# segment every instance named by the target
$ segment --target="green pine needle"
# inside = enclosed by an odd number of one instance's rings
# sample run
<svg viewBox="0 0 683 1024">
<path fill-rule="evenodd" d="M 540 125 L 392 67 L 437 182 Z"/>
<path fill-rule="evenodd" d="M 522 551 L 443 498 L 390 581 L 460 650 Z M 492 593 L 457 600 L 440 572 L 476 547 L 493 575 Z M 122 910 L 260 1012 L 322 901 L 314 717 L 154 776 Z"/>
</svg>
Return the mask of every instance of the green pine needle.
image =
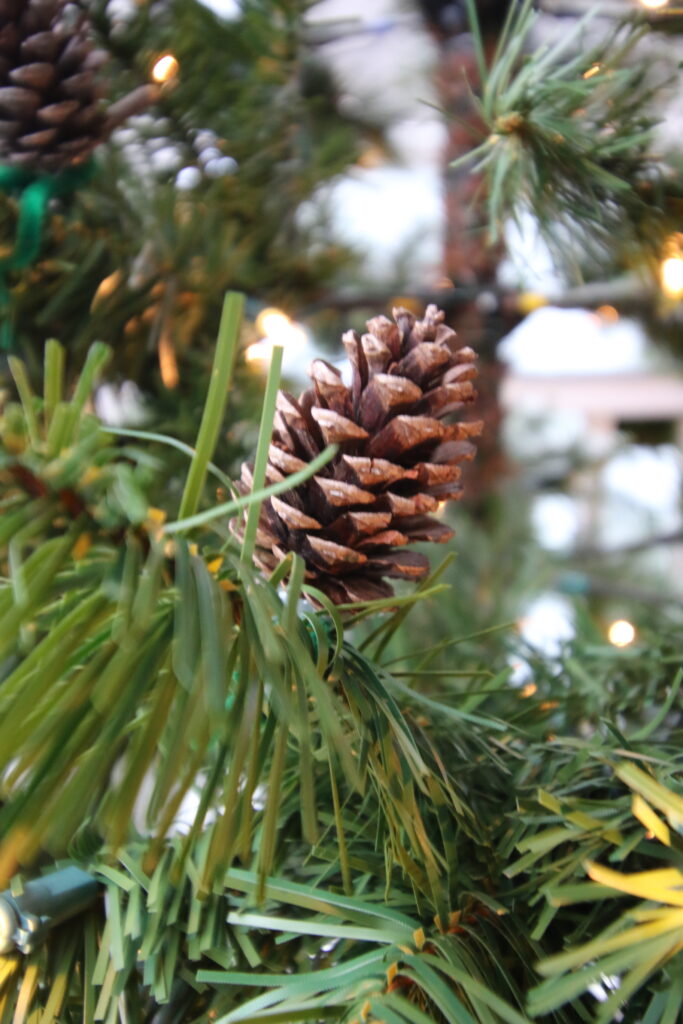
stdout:
<svg viewBox="0 0 683 1024">
<path fill-rule="evenodd" d="M 660 162 L 650 152 L 656 119 L 652 112 L 652 100 L 664 83 L 653 81 L 649 70 L 633 51 L 645 31 L 641 24 L 625 23 L 604 43 L 587 49 L 584 44 L 595 11 L 581 19 L 555 43 L 526 54 L 528 40 L 538 16 L 529 0 L 512 6 L 491 62 L 481 74 L 476 104 L 478 113 L 488 133 L 487 138 L 453 165 L 465 165 L 485 177 L 489 228 L 492 242 L 499 241 L 506 221 L 518 218 L 522 210 L 531 210 L 562 264 L 574 259 L 567 251 L 579 229 L 584 247 L 623 237 L 626 231 L 652 254 L 662 242 L 665 189 Z M 475 42 L 482 43 L 473 3 L 468 6 Z"/>
</svg>

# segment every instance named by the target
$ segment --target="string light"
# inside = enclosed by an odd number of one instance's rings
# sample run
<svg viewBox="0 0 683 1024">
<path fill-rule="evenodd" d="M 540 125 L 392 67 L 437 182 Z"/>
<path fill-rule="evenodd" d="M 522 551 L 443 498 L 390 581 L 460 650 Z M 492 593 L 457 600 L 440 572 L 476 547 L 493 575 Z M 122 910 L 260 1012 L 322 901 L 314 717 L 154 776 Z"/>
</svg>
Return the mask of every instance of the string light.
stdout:
<svg viewBox="0 0 683 1024">
<path fill-rule="evenodd" d="M 676 255 L 665 258 L 661 264 L 660 275 L 662 289 L 669 298 L 676 299 L 683 297 L 683 255 Z"/>
<path fill-rule="evenodd" d="M 620 317 L 618 310 L 614 306 L 608 305 L 602 305 L 596 309 L 596 314 L 600 317 L 602 321 L 610 323 L 615 323 L 619 321 Z"/>
<path fill-rule="evenodd" d="M 120 270 L 116 270 L 100 281 L 92 300 L 90 308 L 92 312 L 106 299 L 110 297 L 117 289 L 123 280 L 123 275 Z"/>
<path fill-rule="evenodd" d="M 166 54 L 157 59 L 153 66 L 151 73 L 151 77 L 153 81 L 159 84 L 164 84 L 175 78 L 179 70 L 179 61 L 171 54 Z"/>
<path fill-rule="evenodd" d="M 245 350 L 245 360 L 250 363 L 260 364 L 264 366 L 268 365 L 272 356 L 273 343 L 263 340 L 250 344 Z"/>
<path fill-rule="evenodd" d="M 158 345 L 158 356 L 160 373 L 164 386 L 171 391 L 179 385 L 179 370 L 174 347 L 169 333 L 165 327 L 160 334 Z"/>
<path fill-rule="evenodd" d="M 602 69 L 602 65 L 598 63 L 594 63 L 593 65 L 584 72 L 582 77 L 587 80 L 591 78 L 600 73 Z"/>
<path fill-rule="evenodd" d="M 367 169 L 371 169 L 376 168 L 382 165 L 386 162 L 386 155 L 383 149 L 379 145 L 369 144 L 359 156 L 356 162 L 358 166 Z"/>
<path fill-rule="evenodd" d="M 404 295 L 394 295 L 389 301 L 388 306 L 391 308 L 401 307 L 406 309 L 418 316 L 421 315 L 422 305 L 418 299 L 412 296 Z"/>
<path fill-rule="evenodd" d="M 683 296 L 683 233 L 675 232 L 668 236 L 663 246 L 662 255 L 659 269 L 660 283 L 662 290 L 667 297 L 674 300 L 680 300 Z"/>
<path fill-rule="evenodd" d="M 608 630 L 608 638 L 610 643 L 616 647 L 625 647 L 630 645 L 636 639 L 636 630 L 632 623 L 626 620 L 616 620 L 610 626 Z"/>
<path fill-rule="evenodd" d="M 245 358 L 247 362 L 256 364 L 262 367 L 269 365 L 272 355 L 273 347 L 277 345 L 291 351 L 305 347 L 307 340 L 306 331 L 281 310 L 271 307 L 262 310 L 256 318 L 255 324 L 258 332 L 263 336 L 260 340 L 249 345 L 245 351 Z"/>
<path fill-rule="evenodd" d="M 667 5 L 668 0 L 639 0 L 642 6 L 648 9 L 658 9 L 663 7 Z"/>
<path fill-rule="evenodd" d="M 276 308 L 269 307 L 262 310 L 256 318 L 256 329 L 265 339 L 275 344 L 279 344 L 285 347 L 295 345 L 302 346 L 306 341 L 306 333 L 304 329 L 293 321 L 286 313 Z"/>
<path fill-rule="evenodd" d="M 525 316 L 530 314 L 535 311 L 548 305 L 549 302 L 547 297 L 535 292 L 530 291 L 521 293 L 517 297 L 516 303 L 518 311 Z"/>
</svg>

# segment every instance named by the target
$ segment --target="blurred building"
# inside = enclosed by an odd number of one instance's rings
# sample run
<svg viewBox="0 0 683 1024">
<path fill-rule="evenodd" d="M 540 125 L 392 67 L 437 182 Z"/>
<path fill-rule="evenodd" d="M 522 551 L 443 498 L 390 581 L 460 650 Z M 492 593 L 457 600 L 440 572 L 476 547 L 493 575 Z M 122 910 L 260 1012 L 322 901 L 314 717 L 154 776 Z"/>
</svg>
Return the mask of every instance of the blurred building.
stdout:
<svg viewBox="0 0 683 1024">
<path fill-rule="evenodd" d="M 619 317 L 614 310 L 602 315 L 584 310 L 566 310 L 547 307 L 529 316 L 499 347 L 507 369 L 501 387 L 505 443 L 509 455 L 525 474 L 531 494 L 531 516 L 540 545 L 560 555 L 580 554 L 598 557 L 621 551 L 631 561 L 633 570 L 661 576 L 680 594 L 683 568 L 683 367 L 649 342 L 642 327 L 634 320 Z"/>
</svg>

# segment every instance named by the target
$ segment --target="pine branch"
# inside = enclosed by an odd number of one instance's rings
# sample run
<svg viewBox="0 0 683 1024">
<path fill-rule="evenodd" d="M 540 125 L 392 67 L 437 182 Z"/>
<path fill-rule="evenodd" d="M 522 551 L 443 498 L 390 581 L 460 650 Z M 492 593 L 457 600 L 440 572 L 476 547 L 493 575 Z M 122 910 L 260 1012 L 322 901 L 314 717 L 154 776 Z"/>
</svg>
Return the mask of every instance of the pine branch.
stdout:
<svg viewBox="0 0 683 1024">
<path fill-rule="evenodd" d="M 620 26 L 607 42 L 586 50 L 581 44 L 594 8 L 555 43 L 523 56 L 536 16 L 529 1 L 512 8 L 503 36 L 480 86 L 477 104 L 489 137 L 458 161 L 483 173 L 486 179 L 489 228 L 493 242 L 500 236 L 504 222 L 528 208 L 537 219 L 545 237 L 562 262 L 571 263 L 578 225 L 581 230 L 580 246 L 595 250 L 627 232 L 643 251 L 656 252 L 665 230 L 666 182 L 658 162 L 649 152 L 655 122 L 650 105 L 663 83 L 653 84 L 644 65 L 632 56 L 643 29 L 633 25 Z M 472 27 L 476 39 L 479 31 L 474 19 Z"/>
<path fill-rule="evenodd" d="M 653 547 L 661 545 L 677 544 L 683 542 L 683 530 L 677 530 L 666 533 L 654 535 L 632 543 L 606 548 L 589 547 L 587 546 L 578 548 L 573 551 L 573 556 L 577 558 L 591 560 L 597 557 L 606 558 L 616 557 L 648 550 Z"/>
<path fill-rule="evenodd" d="M 440 569 L 424 583 L 421 601 L 406 595 L 349 608 L 358 626 L 372 617 L 363 652 L 329 603 L 318 613 L 300 603 L 306 590 L 301 559 L 286 558 L 266 581 L 247 565 L 214 508 L 164 534 L 162 515 L 150 509 L 150 492 L 166 481 L 163 459 L 149 460 L 144 435 L 120 447 L 83 408 L 106 351 L 96 349 L 70 403 L 60 393 L 62 357 L 51 344 L 43 399 L 34 394 L 16 363 L 21 402 L 5 401 L 0 418 L 0 472 L 5 473 L 0 539 L 5 578 L 0 582 L 0 761 L 3 765 L 0 865 L 18 892 L 18 864 L 30 872 L 41 856 L 73 856 L 107 888 L 105 902 L 53 929 L 26 959 L 12 953 L 4 962 L 0 1009 L 24 1024 L 34 1014 L 94 1019 L 173 1020 L 305 1020 L 371 1017 L 408 1024 L 498 1020 L 528 1024 L 524 1000 L 538 982 L 535 961 L 602 935 L 607 923 L 601 910 L 579 914 L 546 901 L 545 892 L 585 884 L 583 863 L 634 854 L 649 869 L 649 852 L 630 816 L 630 796 L 607 769 L 625 756 L 649 765 L 658 784 L 673 786 L 680 768 L 680 725 L 675 710 L 681 683 L 676 632 L 646 635 L 641 651 L 615 652 L 587 627 L 574 646 L 552 661 L 537 656 L 506 630 L 494 649 L 492 627 L 462 629 L 455 642 L 429 645 L 417 619 L 418 648 L 406 653 L 406 615 L 435 615 L 424 596 L 444 595 Z M 586 977 L 567 1003 L 551 1011 L 551 1024 L 576 1024 Z M 633 991 L 635 1013 L 663 987 L 659 967 Z M 510 659 L 525 657 L 533 674 L 532 689 L 510 686 Z M 460 601 L 476 606 L 471 588 L 482 577 L 458 563 Z M 519 571 L 520 553 L 505 523 L 505 549 Z M 442 607 L 450 622 L 463 621 L 454 599 Z M 505 573 L 504 558 L 495 559 L 496 576 Z"/>
</svg>

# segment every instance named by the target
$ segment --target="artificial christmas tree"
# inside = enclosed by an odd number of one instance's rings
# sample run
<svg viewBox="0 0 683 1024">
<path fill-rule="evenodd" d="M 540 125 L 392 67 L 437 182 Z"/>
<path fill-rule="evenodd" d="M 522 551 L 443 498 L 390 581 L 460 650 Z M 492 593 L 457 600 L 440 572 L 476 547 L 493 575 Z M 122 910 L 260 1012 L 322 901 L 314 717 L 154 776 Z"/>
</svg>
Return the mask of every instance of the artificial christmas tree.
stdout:
<svg viewBox="0 0 683 1024">
<path fill-rule="evenodd" d="M 442 420 L 472 398 L 473 352 L 458 350 L 436 311 L 371 320 L 366 336 L 347 335 L 352 382 L 319 360 L 312 369 L 313 389 L 298 402 L 278 393 L 279 351 L 273 350 L 254 465 L 239 496 L 215 451 L 225 417 L 234 424 L 233 382 L 241 348 L 242 299 L 231 293 L 225 303 L 199 429 L 190 447 L 175 436 L 137 431 L 134 439 L 101 424 L 89 405 L 95 381 L 113 353 L 94 345 L 78 374 L 64 371 L 75 352 L 48 341 L 38 390 L 25 363 L 11 355 L 0 417 L 0 875 L 0 1019 L 1 1023 L 218 1024 L 332 1021 L 396 1024 L 605 1024 L 621 1012 L 627 1021 L 674 1024 L 682 1009 L 680 615 L 653 617 L 640 645 L 615 651 L 582 608 L 577 639 L 550 659 L 529 651 L 509 625 L 448 615 L 446 632 L 435 638 L 408 617 L 428 623 L 435 603 L 450 613 L 440 566 L 410 589 L 390 595 L 382 581 L 389 561 L 424 572 L 423 560 L 404 560 L 402 539 L 446 536 L 446 529 L 428 521 L 435 499 L 458 494 L 457 464 L 475 427 Z M 347 559 L 361 553 L 366 525 L 375 550 L 348 574 Z M 525 568 L 526 550 L 509 536 L 507 558 Z M 460 591 L 478 603 L 478 581 L 461 573 Z M 390 485 L 371 483 L 376 469 Z"/>
</svg>

